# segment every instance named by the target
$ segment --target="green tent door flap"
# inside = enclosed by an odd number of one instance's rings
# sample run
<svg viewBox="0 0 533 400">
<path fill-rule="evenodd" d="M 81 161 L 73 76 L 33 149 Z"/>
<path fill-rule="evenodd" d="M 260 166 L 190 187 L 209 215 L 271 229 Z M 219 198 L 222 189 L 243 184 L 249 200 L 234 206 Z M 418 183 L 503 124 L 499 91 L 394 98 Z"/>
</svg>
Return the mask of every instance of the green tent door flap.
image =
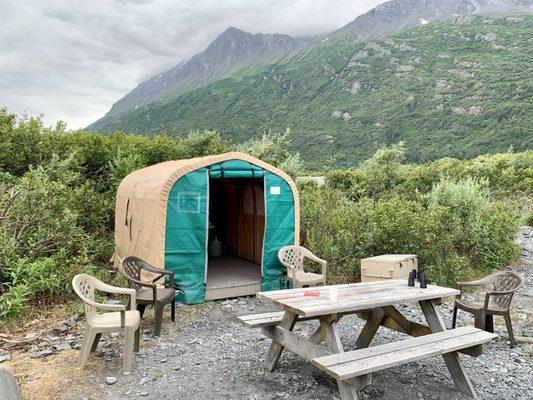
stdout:
<svg viewBox="0 0 533 400">
<path fill-rule="evenodd" d="M 178 295 L 177 300 L 187 304 L 205 302 L 205 290 L 207 253 L 209 173 L 205 167 L 186 174 L 176 181 L 170 192 L 167 207 L 165 245 L 165 268 L 174 272 L 175 281 L 184 291 Z"/>
<path fill-rule="evenodd" d="M 167 205 L 165 243 L 165 268 L 174 271 L 175 282 L 184 290 L 177 296 L 177 300 L 186 304 L 205 302 L 207 270 L 208 266 L 209 196 L 209 180 L 225 178 L 262 178 L 264 183 L 265 215 L 265 223 L 261 270 L 261 290 L 265 291 L 281 289 L 285 283 L 285 269 L 278 260 L 277 253 L 281 247 L 295 243 L 295 210 L 294 197 L 291 187 L 282 177 L 243 160 L 230 160 L 208 166 L 188 173 L 177 180 L 170 191 Z"/>
<path fill-rule="evenodd" d="M 295 214 L 294 197 L 291 189 L 287 182 L 279 176 L 266 170 L 264 183 L 265 195 L 265 236 L 263 244 L 262 271 L 262 282 L 261 287 L 262 291 L 278 290 L 284 288 L 285 278 L 285 269 L 278 259 L 277 254 L 280 248 L 287 245 L 294 244 L 295 220 Z"/>
</svg>

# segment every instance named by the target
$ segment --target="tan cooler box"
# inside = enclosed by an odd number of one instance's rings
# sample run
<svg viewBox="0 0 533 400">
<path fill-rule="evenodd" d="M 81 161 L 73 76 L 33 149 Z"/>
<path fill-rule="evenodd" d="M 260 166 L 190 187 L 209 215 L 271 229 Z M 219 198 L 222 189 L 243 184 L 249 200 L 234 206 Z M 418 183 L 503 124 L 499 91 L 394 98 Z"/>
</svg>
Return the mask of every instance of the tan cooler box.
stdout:
<svg viewBox="0 0 533 400">
<path fill-rule="evenodd" d="M 418 263 L 417 256 L 413 254 L 387 254 L 378 256 L 366 258 L 361 260 L 361 282 L 379 281 L 389 279 L 408 279 L 409 273 L 412 269 L 418 269 Z"/>
</svg>

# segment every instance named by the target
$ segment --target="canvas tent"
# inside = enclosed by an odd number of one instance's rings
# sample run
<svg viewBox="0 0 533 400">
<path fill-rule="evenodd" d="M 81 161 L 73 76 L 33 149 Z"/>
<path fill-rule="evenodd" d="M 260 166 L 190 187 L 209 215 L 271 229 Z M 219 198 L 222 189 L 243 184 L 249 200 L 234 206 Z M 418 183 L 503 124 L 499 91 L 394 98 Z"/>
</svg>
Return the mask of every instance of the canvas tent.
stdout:
<svg viewBox="0 0 533 400">
<path fill-rule="evenodd" d="M 196 303 L 218 298 L 233 297 L 283 288 L 285 271 L 277 257 L 278 248 L 299 242 L 299 200 L 296 185 L 288 175 L 276 168 L 244 153 L 233 152 L 224 154 L 184 160 L 163 162 L 134 172 L 124 178 L 117 190 L 115 224 L 115 263 L 128 256 L 136 256 L 156 267 L 174 271 L 176 281 L 185 291 L 178 300 L 185 303 Z"/>
</svg>

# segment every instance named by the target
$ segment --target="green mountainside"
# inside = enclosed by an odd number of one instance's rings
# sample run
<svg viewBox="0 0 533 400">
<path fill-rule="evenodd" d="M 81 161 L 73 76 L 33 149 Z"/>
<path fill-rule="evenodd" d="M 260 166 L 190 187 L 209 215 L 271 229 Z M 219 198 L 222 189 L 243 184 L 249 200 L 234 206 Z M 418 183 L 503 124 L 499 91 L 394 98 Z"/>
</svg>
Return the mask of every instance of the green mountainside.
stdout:
<svg viewBox="0 0 533 400">
<path fill-rule="evenodd" d="M 519 151 L 533 148 L 533 16 L 495 18 L 478 16 L 463 16 L 425 25 L 393 36 L 362 42 L 351 39 L 327 38 L 281 63 L 259 68 L 255 73 L 238 74 L 163 101 L 150 104 L 120 115 L 105 117 L 88 128 L 103 132 L 118 130 L 148 134 L 163 132 L 184 136 L 191 130 L 212 129 L 233 142 L 238 143 L 269 130 L 282 131 L 290 127 L 293 150 L 298 150 L 309 168 L 320 168 L 333 157 L 337 166 L 351 166 L 367 158 L 383 145 L 404 141 L 409 161 L 425 161 L 447 156 L 468 158 L 484 153 L 504 151 L 511 147 Z"/>
</svg>

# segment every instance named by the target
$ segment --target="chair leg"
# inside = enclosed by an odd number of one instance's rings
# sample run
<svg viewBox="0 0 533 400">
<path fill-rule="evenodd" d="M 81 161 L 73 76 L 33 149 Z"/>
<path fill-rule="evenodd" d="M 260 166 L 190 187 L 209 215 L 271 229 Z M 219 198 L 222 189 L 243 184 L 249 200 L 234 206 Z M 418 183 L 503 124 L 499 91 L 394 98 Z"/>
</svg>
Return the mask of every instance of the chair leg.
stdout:
<svg viewBox="0 0 533 400">
<path fill-rule="evenodd" d="M 516 346 L 516 342 L 514 336 L 512 325 L 512 322 L 509 314 L 505 314 L 504 317 L 506 325 L 509 338 L 511 345 L 511 347 L 515 347 Z"/>
<path fill-rule="evenodd" d="M 125 340 L 123 358 L 124 356 L 123 363 L 123 375 L 127 375 L 131 373 L 133 358 L 133 353 L 135 342 L 135 327 L 127 327 L 125 330 Z"/>
<path fill-rule="evenodd" d="M 83 368 L 87 361 L 93 343 L 95 339 L 96 334 L 95 330 L 91 328 L 87 328 L 87 329 L 84 333 L 82 346 L 80 351 L 79 368 Z"/>
<path fill-rule="evenodd" d="M 476 328 L 484 330 L 485 326 L 485 313 L 481 311 L 482 312 L 478 312 L 474 313 L 474 318 L 475 322 L 474 323 Z"/>
<path fill-rule="evenodd" d="M 154 312 L 155 325 L 154 328 L 154 335 L 155 337 L 159 337 L 161 332 L 162 327 L 162 323 L 164 306 L 162 303 L 158 302 L 155 303 Z"/>
<path fill-rule="evenodd" d="M 93 352 L 95 351 L 100 340 L 102 334 L 101 333 L 97 333 L 91 347 L 91 352 Z"/>
<path fill-rule="evenodd" d="M 456 326 L 457 316 L 458 309 L 457 306 L 454 306 L 452 322 L 452 329 L 455 329 Z"/>
<path fill-rule="evenodd" d="M 137 304 L 137 309 L 140 313 L 141 319 L 143 315 L 146 308 L 146 304 Z"/>
<path fill-rule="evenodd" d="M 138 352 L 139 351 L 140 343 L 140 324 L 139 326 L 135 331 L 135 339 L 134 348 L 134 352 Z"/>
<path fill-rule="evenodd" d="M 175 298 L 174 298 L 171 303 L 171 321 L 174 322 L 175 322 L 175 316 L 176 306 L 176 302 Z"/>
<path fill-rule="evenodd" d="M 494 333 L 494 326 L 493 319 L 493 315 L 489 314 L 488 313 L 485 317 L 485 331 L 489 332 Z"/>
</svg>

